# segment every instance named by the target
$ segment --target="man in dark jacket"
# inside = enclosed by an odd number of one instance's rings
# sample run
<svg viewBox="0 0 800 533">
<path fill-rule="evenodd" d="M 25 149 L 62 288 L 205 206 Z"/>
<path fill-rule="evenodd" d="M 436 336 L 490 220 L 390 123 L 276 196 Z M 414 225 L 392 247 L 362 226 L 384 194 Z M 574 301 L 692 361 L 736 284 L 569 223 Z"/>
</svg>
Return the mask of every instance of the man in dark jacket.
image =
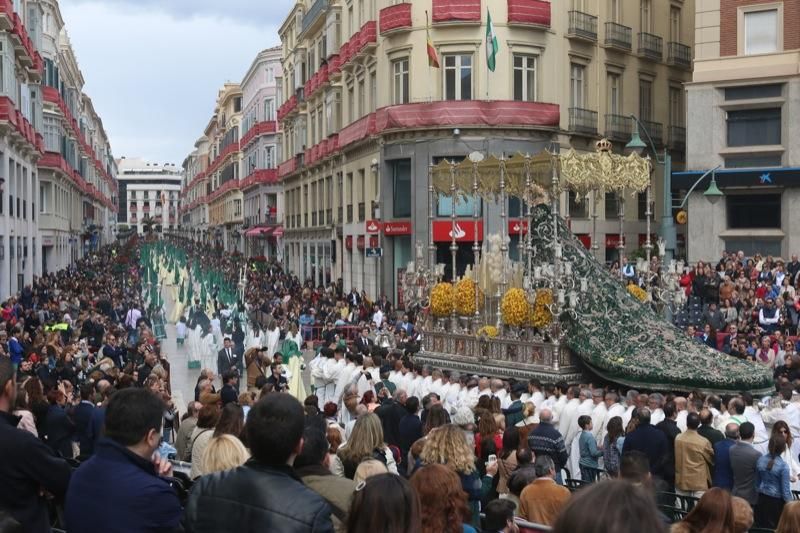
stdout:
<svg viewBox="0 0 800 533">
<path fill-rule="evenodd" d="M 674 402 L 668 402 L 663 408 L 665 419 L 658 423 L 656 427 L 663 432 L 667 439 L 668 449 L 668 456 L 665 462 L 664 471 L 665 480 L 669 485 L 670 492 L 674 487 L 674 474 L 675 466 L 674 447 L 675 439 L 681 432 L 676 422 L 677 416 L 677 409 Z"/>
<path fill-rule="evenodd" d="M 401 389 L 397 389 L 393 395 L 391 400 L 386 401 L 374 411 L 381 421 L 384 434 L 384 440 L 387 444 L 400 448 L 401 443 L 399 434 L 400 424 L 401 420 L 406 416 L 408 412 L 405 407 L 407 397 L 407 393 Z"/>
<path fill-rule="evenodd" d="M 321 416 L 308 416 L 305 424 L 303 450 L 295 460 L 294 465 L 296 472 L 306 486 L 321 496 L 331 507 L 334 524 L 338 530 L 344 529 L 343 525 L 347 524 L 347 515 L 355 492 L 356 484 L 353 480 L 343 477 L 333 475 L 329 467 L 329 445 L 326 434 L 327 428 L 325 421 Z"/>
<path fill-rule="evenodd" d="M 755 481 L 757 476 L 757 462 L 761 456 L 760 452 L 753 447 L 755 428 L 751 422 L 744 422 L 739 427 L 740 440 L 729 449 L 729 456 L 733 477 L 732 495 L 744 498 L 752 505 L 756 505 L 758 498 Z"/>
<path fill-rule="evenodd" d="M 223 384 L 220 393 L 223 406 L 229 403 L 236 403 L 238 400 L 238 374 L 236 370 L 230 370 L 222 375 Z"/>
<path fill-rule="evenodd" d="M 127 388 L 114 393 L 107 404 L 105 419 L 105 437 L 96 443 L 95 454 L 74 473 L 67 492 L 65 506 L 66 530 L 87 533 L 138 531 L 172 531 L 180 528 L 181 508 L 176 493 L 162 476 L 172 476 L 171 464 L 154 453 L 160 445 L 164 405 L 160 398 L 145 389 Z"/>
<path fill-rule="evenodd" d="M 667 438 L 661 430 L 651 425 L 651 414 L 649 409 L 644 407 L 638 410 L 638 425 L 636 429 L 626 436 L 623 446 L 622 454 L 635 450 L 642 452 L 648 457 L 650 468 L 651 475 L 664 479 L 668 477 L 666 473 L 666 461 L 668 458 L 668 443 Z"/>
<path fill-rule="evenodd" d="M 203 476 L 193 486 L 186 509 L 186 529 L 194 533 L 220 533 L 246 531 L 273 531 L 285 533 L 332 533 L 331 508 L 322 497 L 303 485 L 292 468 L 295 458 L 303 447 L 304 417 L 303 406 L 290 394 L 271 394 L 256 403 L 249 412 L 244 431 L 253 456 L 244 466 Z"/>
<path fill-rule="evenodd" d="M 735 422 L 731 422 L 726 425 L 725 430 L 725 439 L 714 444 L 714 468 L 712 478 L 712 485 L 726 490 L 731 491 L 733 487 L 733 473 L 730 454 L 730 449 L 739 441 L 739 424 Z"/>
<path fill-rule="evenodd" d="M 15 373 L 10 358 L 0 356 L 0 459 L 0 509 L 7 511 L 13 519 L 20 523 L 22 531 L 33 533 L 50 533 L 46 500 L 41 495 L 43 489 L 60 500 L 66 493 L 71 471 L 66 461 L 58 457 L 39 439 L 29 432 L 17 428 L 20 418 L 11 414 L 16 400 L 16 390 Z"/>
<path fill-rule="evenodd" d="M 80 389 L 81 402 L 73 409 L 73 418 L 75 425 L 75 436 L 79 445 L 81 457 L 87 457 L 93 453 L 94 443 L 91 424 L 95 406 L 93 402 L 94 390 L 94 386 L 89 383 L 84 383 Z"/>
<path fill-rule="evenodd" d="M 700 420 L 702 425 L 698 428 L 697 432 L 711 442 L 712 448 L 717 443 L 725 439 L 725 436 L 718 430 L 713 427 L 713 415 L 709 409 L 702 409 L 699 414 Z"/>
<path fill-rule="evenodd" d="M 232 342 L 229 337 L 225 337 L 223 349 L 218 352 L 217 370 L 220 377 L 230 370 L 234 370 L 238 367 L 239 358 L 234 350 Z"/>
</svg>

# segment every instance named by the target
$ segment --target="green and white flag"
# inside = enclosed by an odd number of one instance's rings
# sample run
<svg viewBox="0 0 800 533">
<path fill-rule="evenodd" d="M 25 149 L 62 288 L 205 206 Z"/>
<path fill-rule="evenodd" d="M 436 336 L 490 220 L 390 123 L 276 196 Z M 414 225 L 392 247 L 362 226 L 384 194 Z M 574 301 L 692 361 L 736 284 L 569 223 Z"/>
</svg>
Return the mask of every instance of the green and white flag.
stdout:
<svg viewBox="0 0 800 533">
<path fill-rule="evenodd" d="M 488 69 L 494 72 L 496 65 L 496 56 L 499 49 L 498 40 L 494 30 L 490 13 L 487 8 L 487 19 L 486 42 L 486 52 Z"/>
</svg>

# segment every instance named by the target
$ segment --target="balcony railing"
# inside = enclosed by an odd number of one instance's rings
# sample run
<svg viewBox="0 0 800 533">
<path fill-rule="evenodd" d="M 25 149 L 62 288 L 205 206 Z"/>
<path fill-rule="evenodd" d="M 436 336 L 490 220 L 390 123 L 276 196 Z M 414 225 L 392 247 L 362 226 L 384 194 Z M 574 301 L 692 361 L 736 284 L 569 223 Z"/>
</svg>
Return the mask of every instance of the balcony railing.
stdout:
<svg viewBox="0 0 800 533">
<path fill-rule="evenodd" d="M 579 133 L 589 134 L 593 135 L 597 133 L 597 125 L 598 115 L 596 111 L 579 108 L 569 108 L 569 131 Z"/>
<path fill-rule="evenodd" d="M 659 36 L 654 34 L 643 32 L 639 32 L 638 55 L 657 61 L 661 61 L 663 56 L 663 39 Z"/>
<path fill-rule="evenodd" d="M 691 53 L 691 49 L 689 46 L 676 42 L 668 42 L 667 61 L 669 64 L 686 67 L 691 67 L 692 60 Z"/>
<path fill-rule="evenodd" d="M 306 30 L 318 20 L 320 16 L 326 12 L 329 6 L 329 0 L 316 0 L 303 18 L 302 23 L 302 28 L 301 33 L 305 32 Z"/>
<path fill-rule="evenodd" d="M 663 146 L 663 123 L 655 122 L 644 120 L 641 121 L 643 129 L 646 129 L 652 139 L 653 143 L 657 146 Z M 640 135 L 642 138 L 646 138 L 646 135 L 642 128 L 640 128 Z"/>
<path fill-rule="evenodd" d="M 686 128 L 682 126 L 669 126 L 669 146 L 674 149 L 685 149 L 686 141 Z"/>
<path fill-rule="evenodd" d="M 632 28 L 613 22 L 605 22 L 605 46 L 613 47 L 628 51 L 632 50 Z"/>
<path fill-rule="evenodd" d="M 605 135 L 608 139 L 615 140 L 622 140 L 626 141 L 630 140 L 631 132 L 631 120 L 629 116 L 613 114 L 605 114 Z"/>
<path fill-rule="evenodd" d="M 574 10 L 569 12 L 569 27 L 568 32 L 569 36 L 595 41 L 597 40 L 597 17 L 593 15 L 579 11 Z"/>
<path fill-rule="evenodd" d="M 358 222 L 362 222 L 366 220 L 365 211 L 365 203 L 361 201 L 358 205 Z"/>
</svg>

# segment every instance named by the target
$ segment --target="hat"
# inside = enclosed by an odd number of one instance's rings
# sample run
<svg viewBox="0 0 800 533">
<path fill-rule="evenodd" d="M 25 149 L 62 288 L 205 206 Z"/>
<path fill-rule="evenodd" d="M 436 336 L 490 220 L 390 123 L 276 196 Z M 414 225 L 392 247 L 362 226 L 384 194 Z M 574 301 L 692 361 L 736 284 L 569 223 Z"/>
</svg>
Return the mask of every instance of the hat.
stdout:
<svg viewBox="0 0 800 533">
<path fill-rule="evenodd" d="M 519 383 L 515 383 L 512 389 L 513 392 L 521 394 L 527 392 L 527 387 L 525 383 L 517 382 Z"/>
<path fill-rule="evenodd" d="M 221 400 L 221 394 L 205 392 L 200 395 L 200 401 L 203 406 L 210 406 L 218 404 Z"/>
</svg>

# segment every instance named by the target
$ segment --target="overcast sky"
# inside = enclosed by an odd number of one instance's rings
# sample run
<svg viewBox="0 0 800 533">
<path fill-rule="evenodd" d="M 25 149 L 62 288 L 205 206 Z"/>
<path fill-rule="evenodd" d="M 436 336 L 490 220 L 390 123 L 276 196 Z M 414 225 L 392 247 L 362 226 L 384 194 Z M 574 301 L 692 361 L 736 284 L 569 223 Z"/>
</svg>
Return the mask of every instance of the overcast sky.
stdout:
<svg viewBox="0 0 800 533">
<path fill-rule="evenodd" d="M 277 31 L 295 0 L 60 0 L 61 11 L 86 83 L 83 90 L 91 97 L 109 135 L 114 156 L 142 157 L 157 163 L 181 164 L 210 118 L 218 90 L 225 81 L 240 82 L 259 50 L 280 44 Z"/>
</svg>

